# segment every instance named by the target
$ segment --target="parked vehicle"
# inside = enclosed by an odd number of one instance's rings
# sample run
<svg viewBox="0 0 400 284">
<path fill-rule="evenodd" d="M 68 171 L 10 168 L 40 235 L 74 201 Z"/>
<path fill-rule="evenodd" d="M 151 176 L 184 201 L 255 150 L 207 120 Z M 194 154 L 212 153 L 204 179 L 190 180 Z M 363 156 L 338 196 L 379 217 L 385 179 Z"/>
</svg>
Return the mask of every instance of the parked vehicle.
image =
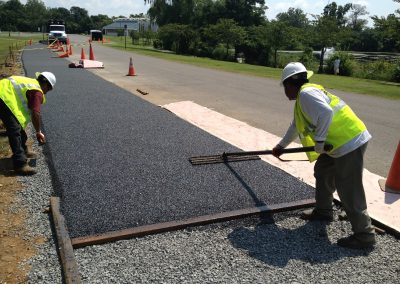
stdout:
<svg viewBox="0 0 400 284">
<path fill-rule="evenodd" d="M 62 43 L 65 44 L 67 43 L 67 36 L 64 21 L 62 20 L 49 20 L 48 23 L 48 42 L 50 43 L 57 39 Z"/>
<path fill-rule="evenodd" d="M 90 37 L 92 41 L 94 41 L 103 40 L 103 36 L 102 31 L 98 30 L 90 30 Z"/>
</svg>

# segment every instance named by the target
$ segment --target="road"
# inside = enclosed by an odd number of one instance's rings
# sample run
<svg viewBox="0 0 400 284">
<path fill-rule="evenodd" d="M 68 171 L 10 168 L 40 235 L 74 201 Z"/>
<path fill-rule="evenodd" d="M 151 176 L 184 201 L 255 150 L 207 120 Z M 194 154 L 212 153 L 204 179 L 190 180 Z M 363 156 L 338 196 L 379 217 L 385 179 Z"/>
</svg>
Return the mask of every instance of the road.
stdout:
<svg viewBox="0 0 400 284">
<path fill-rule="evenodd" d="M 111 82 L 134 93 L 153 104 L 160 105 L 179 101 L 188 100 L 215 110 L 219 112 L 279 136 L 283 136 L 292 118 L 293 104 L 287 100 L 277 80 L 261 78 L 207 69 L 173 62 L 113 49 L 99 43 L 94 43 L 93 48 L 95 59 L 104 62 L 105 68 L 101 70 L 93 70 L 94 73 Z M 395 101 L 376 97 L 331 90 L 347 102 L 366 124 L 373 137 L 369 144 L 365 159 L 365 168 L 384 177 L 388 174 L 399 141 L 400 125 L 400 100 Z M 81 44 L 85 43 L 86 56 L 90 56 L 87 44 L 87 38 L 83 36 L 71 35 L 71 40 L 75 46 L 75 54 L 70 60 L 77 60 L 80 56 Z M 133 57 L 135 71 L 138 76 L 134 77 L 127 77 L 130 56 Z M 136 92 L 138 88 L 148 92 L 148 96 L 143 96 Z"/>
</svg>

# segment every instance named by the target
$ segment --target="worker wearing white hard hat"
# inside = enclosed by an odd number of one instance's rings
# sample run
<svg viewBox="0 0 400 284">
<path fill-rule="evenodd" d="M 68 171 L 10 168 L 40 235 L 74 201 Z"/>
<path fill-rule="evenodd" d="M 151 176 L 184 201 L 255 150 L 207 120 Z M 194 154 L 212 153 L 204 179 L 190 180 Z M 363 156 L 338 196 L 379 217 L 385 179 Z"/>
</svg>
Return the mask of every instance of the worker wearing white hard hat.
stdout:
<svg viewBox="0 0 400 284">
<path fill-rule="evenodd" d="M 46 72 L 37 72 L 35 79 L 22 76 L 13 76 L 0 80 L 0 117 L 7 131 L 10 146 L 13 153 L 13 157 L 14 169 L 17 174 L 26 175 L 31 175 L 35 173 L 34 169 L 28 165 L 27 158 L 35 157 L 35 153 L 28 149 L 26 143 L 28 138 L 25 129 L 31 120 L 36 133 L 36 137 L 39 143 L 41 144 L 46 142 L 45 136 L 41 130 L 40 116 L 41 110 L 41 105 L 46 102 L 45 94 L 54 88 L 56 83 L 56 78 L 53 73 L 45 71 Z"/>
<path fill-rule="evenodd" d="M 338 97 L 325 90 L 323 86 L 309 83 L 309 79 L 313 74 L 300 61 L 287 64 L 282 73 L 281 83 L 284 87 L 285 94 L 288 99 L 296 101 L 294 108 L 294 118 L 285 135 L 273 149 L 274 156 L 279 157 L 285 148 L 298 137 L 304 147 L 314 146 L 315 152 L 308 152 L 307 155 L 310 162 L 316 161 L 314 168 L 314 175 L 316 179 L 316 204 L 314 209 L 303 212 L 301 219 L 312 221 L 332 221 L 334 216 L 333 211 L 333 194 L 336 190 L 352 227 L 353 235 L 337 240 L 339 246 L 356 249 L 371 248 L 375 245 L 375 235 L 368 212 L 362 179 L 363 165 L 363 157 L 366 150 L 367 144 L 371 137 L 365 125 L 356 115 L 346 103 Z"/>
</svg>

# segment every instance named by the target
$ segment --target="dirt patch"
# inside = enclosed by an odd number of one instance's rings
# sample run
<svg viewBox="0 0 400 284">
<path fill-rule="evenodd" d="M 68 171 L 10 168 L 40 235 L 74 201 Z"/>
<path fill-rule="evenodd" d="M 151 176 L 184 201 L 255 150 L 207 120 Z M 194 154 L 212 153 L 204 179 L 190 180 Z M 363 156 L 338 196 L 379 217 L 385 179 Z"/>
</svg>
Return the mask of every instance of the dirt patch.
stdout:
<svg viewBox="0 0 400 284">
<path fill-rule="evenodd" d="M 0 283 L 26 283 L 30 268 L 26 261 L 36 254 L 36 249 L 37 245 L 44 243 L 45 239 L 42 237 L 30 237 L 27 233 L 27 224 L 29 217 L 25 210 L 21 200 L 18 197 L 18 193 L 24 189 L 15 176 L 12 175 L 12 169 L 11 152 L 5 132 L 0 124 L 0 233 L 1 245 L 0 249 L 1 253 L 0 260 Z M 7 72 L 16 72 L 12 74 L 21 74 L 22 70 L 14 67 Z M 0 77 L 6 77 L 10 75 L 5 73 L 3 68 Z"/>
</svg>

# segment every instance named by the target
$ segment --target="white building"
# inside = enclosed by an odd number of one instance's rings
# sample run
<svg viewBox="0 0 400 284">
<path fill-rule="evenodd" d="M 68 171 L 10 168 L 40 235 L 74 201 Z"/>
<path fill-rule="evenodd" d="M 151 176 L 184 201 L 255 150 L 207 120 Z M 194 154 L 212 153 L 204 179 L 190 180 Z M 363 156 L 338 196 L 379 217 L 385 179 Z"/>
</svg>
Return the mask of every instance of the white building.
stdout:
<svg viewBox="0 0 400 284">
<path fill-rule="evenodd" d="M 133 31 L 141 31 L 150 29 L 153 31 L 157 31 L 158 27 L 156 23 L 152 22 L 149 18 L 144 17 L 142 18 L 119 18 L 115 20 L 114 21 L 114 22 L 102 28 L 103 34 L 108 35 L 117 35 L 119 31 L 123 30 L 126 28 L 128 32 Z"/>
</svg>

